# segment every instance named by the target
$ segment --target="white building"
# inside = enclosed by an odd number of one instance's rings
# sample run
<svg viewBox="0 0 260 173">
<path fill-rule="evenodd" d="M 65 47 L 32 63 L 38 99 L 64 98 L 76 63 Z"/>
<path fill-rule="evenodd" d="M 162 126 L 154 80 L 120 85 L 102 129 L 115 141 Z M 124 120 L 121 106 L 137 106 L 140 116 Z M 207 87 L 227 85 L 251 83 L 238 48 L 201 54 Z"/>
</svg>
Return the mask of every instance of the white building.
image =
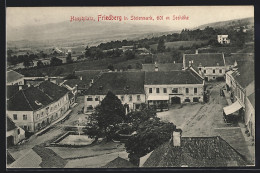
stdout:
<svg viewBox="0 0 260 173">
<path fill-rule="evenodd" d="M 223 44 L 230 44 L 230 38 L 229 40 L 228 35 L 217 35 L 217 37 L 218 43 Z"/>
<path fill-rule="evenodd" d="M 145 82 L 144 87 L 147 101 L 149 105 L 154 105 L 158 108 L 159 104 L 163 104 L 164 110 L 168 104 L 179 104 L 187 102 L 203 102 L 204 85 L 204 81 L 202 77 L 198 75 L 195 71 L 191 69 L 176 71 L 164 72 L 145 72 Z"/>
<path fill-rule="evenodd" d="M 7 116 L 6 123 L 6 137 L 7 147 L 9 147 L 13 145 L 15 145 L 24 139 L 25 139 L 25 131 L 21 128 L 16 126 L 14 122 L 8 117 Z"/>
<path fill-rule="evenodd" d="M 32 86 L 25 89 L 20 90 L 10 98 L 7 103 L 7 116 L 12 119 L 13 122 L 18 126 L 29 132 L 35 132 L 49 125 L 50 123 L 59 118 L 69 109 L 69 105 L 68 90 L 53 83 L 48 81 L 41 82 L 37 87 Z"/>
<path fill-rule="evenodd" d="M 183 68 L 185 69 L 189 69 L 187 68 L 191 67 L 205 79 L 205 81 L 209 81 L 219 79 L 224 79 L 226 69 L 225 62 L 225 58 L 223 53 L 197 53 L 197 52 L 194 54 L 183 54 Z"/>
<path fill-rule="evenodd" d="M 145 103 L 144 82 L 144 72 L 109 72 L 107 73 L 103 73 L 93 84 L 87 91 L 85 95 L 84 103 L 85 103 L 84 111 L 85 113 L 92 112 L 96 106 L 100 104 L 100 103 L 105 97 L 109 90 L 110 91 L 116 95 L 121 101 L 123 105 L 125 105 L 129 108 L 128 111 L 139 109 L 142 103 Z"/>
</svg>

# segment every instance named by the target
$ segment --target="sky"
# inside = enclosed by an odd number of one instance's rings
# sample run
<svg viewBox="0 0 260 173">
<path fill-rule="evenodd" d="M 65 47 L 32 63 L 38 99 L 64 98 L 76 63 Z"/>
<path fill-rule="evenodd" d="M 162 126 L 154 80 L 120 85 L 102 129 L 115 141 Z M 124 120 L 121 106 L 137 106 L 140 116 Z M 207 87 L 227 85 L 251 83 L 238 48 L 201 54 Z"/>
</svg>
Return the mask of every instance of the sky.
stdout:
<svg viewBox="0 0 260 173">
<path fill-rule="evenodd" d="M 182 29 L 183 28 L 190 28 L 209 23 L 228 20 L 251 17 L 254 17 L 254 6 L 159 6 L 157 7 L 7 7 L 6 16 L 6 23 L 8 27 L 19 27 L 31 25 L 40 25 L 50 23 L 54 23 L 66 21 L 70 21 L 71 16 L 79 17 L 83 16 L 87 16 L 92 17 L 97 20 L 97 16 L 100 15 L 126 16 L 129 18 L 133 15 L 143 17 L 153 16 L 155 20 L 154 21 L 121 21 L 123 22 L 148 24 L 169 26 L 170 27 Z M 156 19 L 157 16 L 164 16 L 164 18 L 168 16 L 172 19 L 173 15 L 177 16 L 182 15 L 189 16 L 189 20 L 157 20 Z"/>
</svg>

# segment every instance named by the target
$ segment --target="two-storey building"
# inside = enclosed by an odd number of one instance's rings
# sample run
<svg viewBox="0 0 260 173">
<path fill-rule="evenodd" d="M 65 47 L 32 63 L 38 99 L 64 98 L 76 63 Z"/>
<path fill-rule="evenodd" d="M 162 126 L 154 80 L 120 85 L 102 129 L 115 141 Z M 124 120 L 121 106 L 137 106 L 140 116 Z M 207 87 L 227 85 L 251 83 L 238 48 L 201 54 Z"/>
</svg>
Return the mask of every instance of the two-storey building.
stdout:
<svg viewBox="0 0 260 173">
<path fill-rule="evenodd" d="M 96 106 L 100 104 L 105 97 L 109 90 L 110 91 L 116 95 L 121 101 L 125 106 L 127 106 L 129 111 L 133 110 L 140 109 L 141 103 L 145 103 L 144 80 L 144 72 L 105 72 L 107 73 L 103 73 L 101 77 L 95 81 L 92 85 L 86 92 L 84 102 L 85 103 L 84 112 L 87 113 L 92 112 Z"/>
<path fill-rule="evenodd" d="M 145 80 L 144 87 L 146 96 L 147 104 L 152 105 L 158 106 L 161 104 L 165 105 L 170 104 L 178 104 L 186 102 L 203 102 L 204 85 L 204 81 L 202 77 L 198 75 L 195 71 L 191 69 L 176 71 L 162 72 L 145 72 Z"/>
<path fill-rule="evenodd" d="M 223 79 L 225 75 L 225 71 L 226 71 L 224 54 L 222 53 L 197 53 L 197 52 L 194 54 L 183 54 L 183 68 L 185 69 L 189 69 L 187 68 L 191 67 L 199 73 L 205 80 L 206 81 L 215 80 L 219 78 L 219 79 Z"/>
<path fill-rule="evenodd" d="M 69 108 L 68 90 L 65 88 L 48 81 L 44 81 L 37 86 L 32 86 L 25 89 L 20 90 L 11 97 L 7 102 L 7 116 L 11 118 L 16 125 L 21 127 L 25 130 L 29 132 L 35 132 L 45 127 L 55 120 L 61 117 Z"/>
</svg>

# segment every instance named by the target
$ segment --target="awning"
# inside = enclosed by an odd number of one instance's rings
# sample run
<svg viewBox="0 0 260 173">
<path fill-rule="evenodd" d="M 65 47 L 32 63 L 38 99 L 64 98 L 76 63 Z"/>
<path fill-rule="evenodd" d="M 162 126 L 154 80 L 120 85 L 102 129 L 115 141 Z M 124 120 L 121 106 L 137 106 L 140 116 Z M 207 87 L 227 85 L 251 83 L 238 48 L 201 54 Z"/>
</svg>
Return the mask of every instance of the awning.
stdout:
<svg viewBox="0 0 260 173">
<path fill-rule="evenodd" d="M 149 95 L 148 98 L 148 100 L 169 100 L 169 96 L 167 95 Z"/>
<path fill-rule="evenodd" d="M 237 111 L 242 108 L 242 105 L 238 102 L 240 101 L 237 101 L 232 104 L 223 108 L 225 114 L 228 115 L 233 113 Z"/>
</svg>

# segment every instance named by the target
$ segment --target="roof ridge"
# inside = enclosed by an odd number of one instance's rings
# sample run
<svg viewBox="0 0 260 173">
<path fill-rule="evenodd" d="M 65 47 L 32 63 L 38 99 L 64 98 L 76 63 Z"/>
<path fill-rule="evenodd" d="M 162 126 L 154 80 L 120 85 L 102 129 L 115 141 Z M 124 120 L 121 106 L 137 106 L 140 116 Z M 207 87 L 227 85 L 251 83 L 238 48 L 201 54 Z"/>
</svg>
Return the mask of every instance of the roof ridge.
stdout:
<svg viewBox="0 0 260 173">
<path fill-rule="evenodd" d="M 24 90 L 22 90 L 22 94 L 23 94 L 25 98 L 25 99 L 29 105 L 32 110 L 34 110 L 28 100 L 25 94 L 24 94 Z"/>
</svg>

